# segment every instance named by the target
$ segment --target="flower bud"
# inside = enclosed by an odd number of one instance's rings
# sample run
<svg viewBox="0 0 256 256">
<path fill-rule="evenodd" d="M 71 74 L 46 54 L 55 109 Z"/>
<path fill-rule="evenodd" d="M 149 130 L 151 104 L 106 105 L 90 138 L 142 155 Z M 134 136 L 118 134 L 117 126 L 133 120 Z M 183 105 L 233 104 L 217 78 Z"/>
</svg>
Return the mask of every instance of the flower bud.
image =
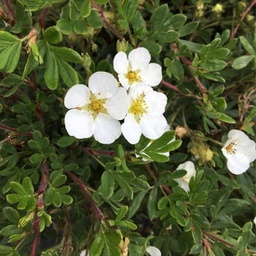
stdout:
<svg viewBox="0 0 256 256">
<path fill-rule="evenodd" d="M 122 41 L 118 40 L 116 44 L 117 52 L 121 51 L 126 52 L 128 48 L 129 44 L 129 42 L 127 42 L 124 38 Z"/>
<path fill-rule="evenodd" d="M 223 5 L 221 4 L 217 4 L 213 7 L 212 11 L 218 14 L 223 12 L 224 10 Z"/>
</svg>

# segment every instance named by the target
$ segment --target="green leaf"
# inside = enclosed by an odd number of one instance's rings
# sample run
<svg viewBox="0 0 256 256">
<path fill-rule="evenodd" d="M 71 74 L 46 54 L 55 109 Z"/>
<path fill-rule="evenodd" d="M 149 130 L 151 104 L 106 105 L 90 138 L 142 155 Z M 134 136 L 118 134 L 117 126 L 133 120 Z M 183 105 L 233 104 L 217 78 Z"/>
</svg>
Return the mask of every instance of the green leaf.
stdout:
<svg viewBox="0 0 256 256">
<path fill-rule="evenodd" d="M 57 58 L 63 60 L 67 62 L 77 63 L 81 63 L 82 62 L 82 58 L 81 57 L 77 52 L 70 48 L 64 47 L 50 46 L 50 49 L 54 54 Z"/>
<path fill-rule="evenodd" d="M 199 244 L 201 242 L 202 236 L 202 231 L 200 227 L 197 223 L 193 223 L 192 229 L 192 233 L 193 239 L 195 244 Z"/>
<path fill-rule="evenodd" d="M 152 25 L 154 30 L 159 30 L 157 29 L 161 28 L 167 17 L 169 13 L 169 9 L 167 4 L 166 4 L 159 6 L 156 10 L 152 15 L 150 21 Z"/>
<path fill-rule="evenodd" d="M 101 177 L 101 184 L 99 188 L 99 193 L 105 198 L 109 199 L 113 195 L 115 187 L 115 182 L 113 177 L 111 171 L 107 170 L 105 171 L 104 171 Z"/>
<path fill-rule="evenodd" d="M 61 186 L 66 183 L 67 178 L 66 176 L 62 174 L 62 175 L 57 176 L 52 182 L 52 186 L 56 188 Z"/>
<path fill-rule="evenodd" d="M 47 52 L 45 65 L 46 64 L 45 70 L 44 77 L 47 87 L 51 90 L 56 90 L 59 85 L 59 73 L 57 61 L 53 53 L 49 50 Z"/>
<path fill-rule="evenodd" d="M 38 153 L 34 153 L 29 159 L 32 164 L 37 164 L 41 162 L 42 160 L 43 162 L 44 156 L 42 154 Z"/>
<path fill-rule="evenodd" d="M 161 45 L 153 41 L 149 40 L 144 40 L 141 45 L 142 46 L 148 49 L 151 55 L 154 56 L 159 55 L 161 51 L 162 47 Z"/>
<path fill-rule="evenodd" d="M 100 4 L 104 4 L 108 3 L 109 0 L 94 0 L 95 3 Z"/>
<path fill-rule="evenodd" d="M 168 26 L 168 29 L 171 30 L 176 30 L 183 26 L 185 23 L 187 19 L 187 17 L 183 14 L 177 14 L 173 15 L 171 18 L 170 17 L 167 21 L 164 25 L 164 26 Z"/>
<path fill-rule="evenodd" d="M 142 201 L 147 193 L 149 191 L 147 190 L 143 190 L 139 192 L 134 198 L 131 204 L 129 209 L 128 218 L 132 218 L 134 215 L 138 210 L 141 206 Z"/>
<path fill-rule="evenodd" d="M 73 22 L 69 20 L 65 19 L 62 19 L 62 18 L 58 20 L 56 24 L 56 25 L 59 29 L 64 35 L 69 35 L 73 30 Z"/>
<path fill-rule="evenodd" d="M 181 27 L 177 32 L 179 33 L 180 37 L 183 37 L 188 35 L 194 32 L 198 26 L 199 24 L 199 22 L 193 21 L 191 22 L 190 22 Z"/>
<path fill-rule="evenodd" d="M 113 177 L 122 189 L 124 193 L 128 198 L 133 199 L 133 191 L 131 187 L 128 183 L 123 176 L 125 175 L 121 175 L 124 173 L 121 173 L 113 172 Z"/>
<path fill-rule="evenodd" d="M 7 206 L 8 207 L 4 207 L 3 210 L 3 214 L 6 219 L 10 222 L 14 224 L 18 224 L 19 222 L 20 217 L 19 212 L 15 209 L 11 207 Z"/>
<path fill-rule="evenodd" d="M 60 43 L 63 39 L 62 35 L 58 28 L 59 27 L 53 26 L 52 27 L 48 27 L 44 32 L 44 38 L 48 43 L 52 44 L 56 44 Z"/>
<path fill-rule="evenodd" d="M 151 220 L 155 218 L 156 216 L 157 210 L 158 212 L 157 207 L 157 187 L 154 187 L 150 192 L 149 197 L 147 203 L 147 209 L 148 215 Z"/>
<path fill-rule="evenodd" d="M 101 233 L 100 235 L 98 235 L 91 245 L 90 248 L 90 254 L 94 256 L 100 256 L 103 254 L 101 254 L 104 247 L 104 239 Z"/>
<path fill-rule="evenodd" d="M 61 197 L 62 203 L 65 205 L 69 205 L 73 202 L 73 198 L 69 195 L 65 194 L 62 194 Z"/>
<path fill-rule="evenodd" d="M 76 140 L 76 138 L 71 136 L 65 136 L 61 137 L 59 140 L 58 138 L 57 144 L 59 147 L 64 148 L 69 146 L 73 144 Z"/>
<path fill-rule="evenodd" d="M 175 31 L 167 31 L 169 32 L 163 31 L 165 32 L 159 32 L 153 36 L 155 37 L 154 38 L 160 42 L 164 43 L 168 43 L 178 40 L 179 36 L 179 33 Z"/>
<path fill-rule="evenodd" d="M 128 206 L 126 206 L 122 205 L 119 210 L 115 219 L 115 222 L 117 222 L 121 221 L 121 218 L 122 220 L 128 211 L 129 210 Z"/>
<path fill-rule="evenodd" d="M 32 183 L 29 177 L 25 177 L 23 180 L 22 185 L 26 191 L 27 194 L 29 194 L 33 195 L 34 193 L 34 188 Z"/>
<path fill-rule="evenodd" d="M 6 196 L 7 202 L 10 202 L 8 203 L 13 204 L 19 202 L 21 199 L 22 201 L 23 195 L 15 194 L 9 194 Z"/>
<path fill-rule="evenodd" d="M 78 75 L 76 71 L 66 62 L 62 60 L 57 60 L 58 67 L 59 73 L 63 81 L 66 85 L 70 87 L 74 85 L 79 83 Z"/>
<path fill-rule="evenodd" d="M 87 24 L 88 23 L 84 20 L 78 20 L 74 22 L 74 24 L 73 29 L 76 34 L 81 35 L 85 35 L 89 34 L 89 30 Z"/>
<path fill-rule="evenodd" d="M 22 43 L 20 39 L 7 32 L 3 31 L 0 31 L 0 70 L 3 70 L 8 73 L 12 73 L 14 71 L 18 64 L 20 56 Z"/>
<path fill-rule="evenodd" d="M 228 64 L 224 61 L 219 59 L 209 59 L 205 60 L 206 61 L 200 63 L 200 66 L 204 69 L 210 71 L 219 71 L 224 69 L 227 65 Z"/>
<path fill-rule="evenodd" d="M 27 193 L 23 186 L 18 182 L 14 181 L 11 181 L 10 184 L 12 190 L 16 193 L 20 195 L 27 195 Z"/>
<path fill-rule="evenodd" d="M 242 45 L 246 51 L 252 55 L 256 55 L 256 52 L 253 47 L 249 42 L 244 36 L 240 36 L 239 38 Z"/>
<path fill-rule="evenodd" d="M 232 65 L 233 68 L 238 70 L 243 68 L 247 66 L 255 57 L 251 55 L 244 55 L 246 56 L 241 56 L 233 60 Z"/>
<path fill-rule="evenodd" d="M 0 256 L 5 256 L 9 253 L 13 252 L 13 248 L 8 246 L 2 245 L 0 245 Z"/>
</svg>

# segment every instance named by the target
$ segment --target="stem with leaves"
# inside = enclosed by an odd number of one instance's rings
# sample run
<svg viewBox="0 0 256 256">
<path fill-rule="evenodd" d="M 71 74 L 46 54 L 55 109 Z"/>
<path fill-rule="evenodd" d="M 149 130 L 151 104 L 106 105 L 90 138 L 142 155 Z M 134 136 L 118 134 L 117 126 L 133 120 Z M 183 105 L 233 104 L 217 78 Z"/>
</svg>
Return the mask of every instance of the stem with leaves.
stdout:
<svg viewBox="0 0 256 256">
<path fill-rule="evenodd" d="M 90 203 L 93 210 L 98 220 L 101 221 L 103 218 L 103 214 L 99 208 L 96 204 L 87 190 L 84 183 L 79 179 L 76 175 L 69 171 L 68 173 L 67 171 L 68 176 L 78 185 L 82 192 L 89 202 Z"/>
<path fill-rule="evenodd" d="M 41 179 L 40 185 L 37 192 L 38 196 L 38 198 L 36 206 L 37 209 L 41 209 L 44 205 L 44 200 L 43 200 L 45 192 L 47 187 L 48 171 L 48 165 L 46 161 L 46 159 L 43 163 L 43 165 Z M 36 215 L 37 216 L 35 221 L 34 223 L 34 227 L 35 235 L 33 243 L 32 250 L 30 255 L 32 256 L 36 256 L 36 253 L 40 236 L 40 218 Z"/>
</svg>

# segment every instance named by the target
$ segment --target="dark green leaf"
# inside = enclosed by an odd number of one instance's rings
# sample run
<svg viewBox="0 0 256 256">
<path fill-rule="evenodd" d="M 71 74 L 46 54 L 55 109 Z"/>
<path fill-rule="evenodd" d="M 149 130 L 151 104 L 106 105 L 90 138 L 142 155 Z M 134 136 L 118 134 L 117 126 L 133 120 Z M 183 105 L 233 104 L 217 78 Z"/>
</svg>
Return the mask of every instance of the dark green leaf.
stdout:
<svg viewBox="0 0 256 256">
<path fill-rule="evenodd" d="M 193 21 L 191 22 L 190 22 L 181 27 L 177 32 L 179 33 L 180 37 L 183 37 L 188 35 L 194 32 L 198 26 L 199 22 Z"/>
<path fill-rule="evenodd" d="M 147 193 L 149 191 L 147 190 L 143 190 L 139 192 L 134 198 L 131 204 L 129 209 L 128 218 L 132 218 L 134 215 L 138 210 L 141 206 L 142 201 Z"/>
<path fill-rule="evenodd" d="M 164 4 L 157 8 L 156 10 L 152 15 L 150 21 L 154 29 L 155 30 L 159 30 L 157 29 L 161 28 L 167 17 L 169 12 L 169 9 L 167 4 Z"/>
<path fill-rule="evenodd" d="M 113 195 L 115 187 L 115 182 L 113 177 L 111 171 L 107 170 L 105 171 L 104 171 L 101 177 L 101 184 L 99 188 L 99 193 L 105 198 L 109 199 Z"/>
<path fill-rule="evenodd" d="M 6 219 L 10 222 L 14 224 L 18 224 L 20 217 L 19 212 L 13 208 L 8 206 L 4 208 L 3 209 L 3 214 Z"/>
<path fill-rule="evenodd" d="M 59 85 L 59 73 L 57 61 L 53 53 L 49 50 L 48 49 L 47 53 L 45 65 L 46 65 L 45 70 L 44 77 L 47 87 L 51 90 L 56 90 Z"/>
<path fill-rule="evenodd" d="M 59 140 L 58 138 L 57 144 L 59 147 L 64 148 L 69 146 L 73 144 L 76 140 L 76 138 L 71 136 L 65 136 L 61 137 Z"/>
</svg>

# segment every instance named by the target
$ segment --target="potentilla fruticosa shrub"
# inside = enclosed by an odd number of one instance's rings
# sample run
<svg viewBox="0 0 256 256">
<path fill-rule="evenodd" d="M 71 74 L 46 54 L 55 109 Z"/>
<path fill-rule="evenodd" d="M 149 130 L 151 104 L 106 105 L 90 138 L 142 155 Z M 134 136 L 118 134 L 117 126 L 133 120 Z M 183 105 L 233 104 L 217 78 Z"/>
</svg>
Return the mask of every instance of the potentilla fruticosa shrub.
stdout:
<svg viewBox="0 0 256 256">
<path fill-rule="evenodd" d="M 256 104 L 256 44 L 255 1 L 224 1 L 200 0 L 196 1 L 126 0 L 2 0 L 0 7 L 0 256 L 84 256 L 149 256 L 194 255 L 239 256 L 256 255 L 255 218 L 256 147 L 255 140 Z"/>
</svg>

